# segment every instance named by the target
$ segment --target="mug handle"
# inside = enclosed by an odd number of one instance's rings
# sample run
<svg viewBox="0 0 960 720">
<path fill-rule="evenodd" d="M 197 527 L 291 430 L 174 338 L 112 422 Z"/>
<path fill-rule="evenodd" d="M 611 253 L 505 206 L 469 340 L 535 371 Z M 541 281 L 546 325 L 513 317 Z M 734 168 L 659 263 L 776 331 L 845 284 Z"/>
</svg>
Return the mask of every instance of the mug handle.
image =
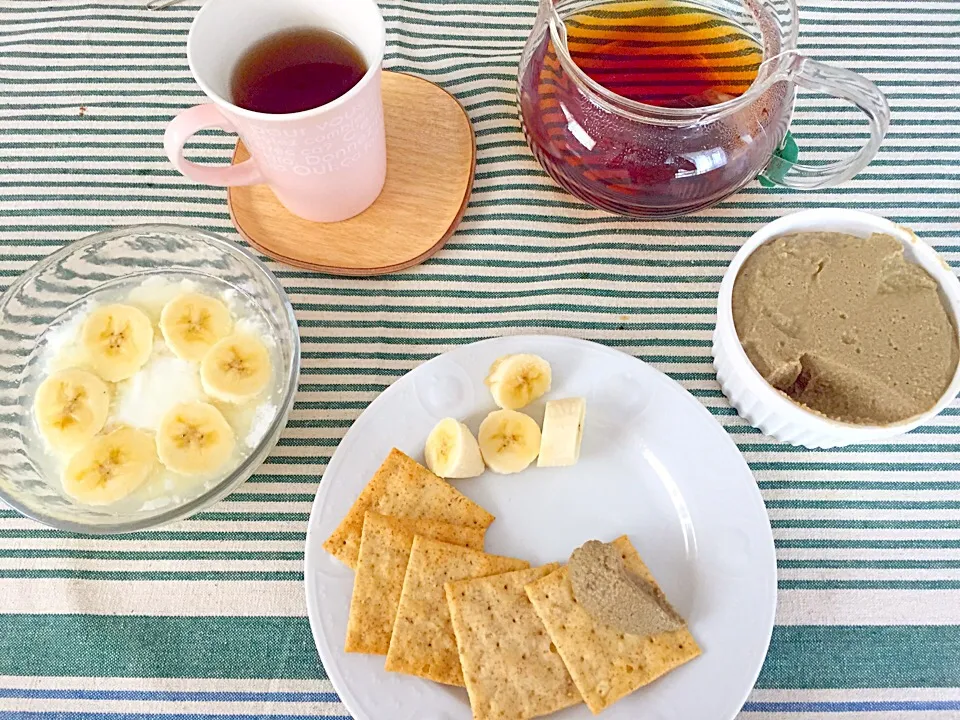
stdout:
<svg viewBox="0 0 960 720">
<path fill-rule="evenodd" d="M 229 132 L 236 132 L 232 122 L 212 103 L 194 106 L 178 114 L 167 127 L 164 137 L 164 149 L 171 163 L 185 176 L 199 183 L 224 187 L 257 184 L 264 182 L 260 169 L 252 158 L 236 165 L 218 166 L 204 166 L 187 160 L 183 155 L 184 146 L 189 139 L 201 129 L 216 128 Z"/>
<path fill-rule="evenodd" d="M 775 73 L 775 81 L 781 80 L 794 83 L 801 87 L 846 100 L 857 106 L 868 118 L 870 137 L 863 147 L 852 156 L 829 164 L 813 165 L 791 162 L 777 155 L 773 157 L 763 172 L 764 176 L 777 184 L 794 189 L 809 190 L 835 186 L 852 178 L 871 162 L 885 137 L 890 121 L 890 110 L 885 96 L 872 82 L 851 71 L 817 62 L 794 51 L 788 51 L 772 59 L 782 65 Z"/>
</svg>

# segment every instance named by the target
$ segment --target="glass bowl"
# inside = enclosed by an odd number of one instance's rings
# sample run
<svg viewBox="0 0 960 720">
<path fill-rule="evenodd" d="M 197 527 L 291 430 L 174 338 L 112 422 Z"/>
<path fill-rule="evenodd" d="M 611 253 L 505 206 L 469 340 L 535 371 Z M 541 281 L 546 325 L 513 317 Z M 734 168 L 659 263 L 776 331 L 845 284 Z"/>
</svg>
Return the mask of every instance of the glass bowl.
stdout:
<svg viewBox="0 0 960 720">
<path fill-rule="evenodd" d="M 127 533 L 155 527 L 189 516 L 219 501 L 254 473 L 275 445 L 292 408 L 299 373 L 300 347 L 298 328 L 291 304 L 277 278 L 251 253 L 215 234 L 176 225 L 140 225 L 114 229 L 85 237 L 39 261 L 11 285 L 0 300 L 0 499 L 29 518 L 63 530 L 89 534 Z M 45 334 L 90 300 L 91 295 L 159 275 L 191 278 L 232 290 L 246 303 L 255 303 L 275 342 L 277 369 L 276 414 L 235 470 L 223 478 L 198 485 L 169 504 L 146 503 L 139 507 L 89 506 L 77 502 L 63 492 L 59 477 L 51 476 L 36 459 L 47 452 L 33 430 L 33 391 L 26 379 L 38 375 L 42 361 Z"/>
</svg>

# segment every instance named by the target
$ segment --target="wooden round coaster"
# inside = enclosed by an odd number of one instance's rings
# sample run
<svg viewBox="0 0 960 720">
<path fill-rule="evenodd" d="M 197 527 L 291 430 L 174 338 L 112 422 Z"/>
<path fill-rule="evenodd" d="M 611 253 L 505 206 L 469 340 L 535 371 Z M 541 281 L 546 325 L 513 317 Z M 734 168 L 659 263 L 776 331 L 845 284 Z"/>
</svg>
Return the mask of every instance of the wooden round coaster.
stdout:
<svg viewBox="0 0 960 720">
<path fill-rule="evenodd" d="M 302 219 L 283 208 L 267 184 L 228 188 L 228 202 L 231 218 L 239 233 L 257 250 L 286 264 L 330 274 L 364 276 L 390 273 L 422 262 L 440 250 L 459 222 L 466 207 L 473 181 L 475 162 L 474 132 L 466 113 L 455 98 L 431 82 L 403 73 L 383 72 L 382 90 L 387 148 L 387 176 L 383 191 L 372 206 L 355 217 L 337 223 L 319 223 Z M 238 141 L 232 163 L 243 162 L 250 156 L 243 143 Z"/>
</svg>

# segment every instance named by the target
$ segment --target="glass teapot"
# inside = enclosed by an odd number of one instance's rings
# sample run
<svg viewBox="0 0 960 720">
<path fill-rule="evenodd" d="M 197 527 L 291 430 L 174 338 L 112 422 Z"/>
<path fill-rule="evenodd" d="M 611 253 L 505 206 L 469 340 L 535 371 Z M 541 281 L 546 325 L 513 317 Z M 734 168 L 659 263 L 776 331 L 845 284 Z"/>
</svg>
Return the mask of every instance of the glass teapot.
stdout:
<svg viewBox="0 0 960 720">
<path fill-rule="evenodd" d="M 529 145 L 543 167 L 563 188 L 596 207 L 637 217 L 673 217 L 714 205 L 760 174 L 783 186 L 802 190 L 833 186 L 852 178 L 873 159 L 890 125 L 887 100 L 874 84 L 852 72 L 813 61 L 797 52 L 798 16 L 794 0 L 541 0 L 535 25 L 524 50 L 519 66 L 518 97 L 522 126 Z M 869 123 L 869 139 L 855 154 L 830 164 L 808 165 L 787 160 L 777 153 L 786 141 L 797 86 L 847 100 L 863 110 Z"/>
</svg>

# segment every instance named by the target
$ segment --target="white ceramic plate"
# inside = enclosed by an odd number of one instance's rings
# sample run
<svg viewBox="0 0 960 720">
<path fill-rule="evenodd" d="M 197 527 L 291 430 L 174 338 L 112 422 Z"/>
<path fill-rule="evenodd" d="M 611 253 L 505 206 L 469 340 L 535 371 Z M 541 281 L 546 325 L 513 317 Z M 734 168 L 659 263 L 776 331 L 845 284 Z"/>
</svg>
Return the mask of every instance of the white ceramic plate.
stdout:
<svg viewBox="0 0 960 720">
<path fill-rule="evenodd" d="M 343 648 L 354 573 L 322 551 L 322 543 L 335 528 L 386 455 L 395 446 L 421 461 L 426 437 L 438 419 L 449 416 L 461 418 L 475 431 L 494 404 L 483 382 L 490 364 L 503 354 L 534 351 L 553 366 L 553 390 L 526 410 L 540 423 L 545 399 L 579 396 L 588 398 L 581 461 L 571 468 L 531 469 L 517 475 L 501 476 L 488 472 L 479 478 L 455 481 L 456 487 L 498 517 L 486 534 L 486 551 L 526 559 L 534 565 L 567 559 L 572 550 L 589 539 L 610 540 L 627 533 L 672 603 L 686 617 L 703 655 L 612 706 L 601 715 L 608 720 L 729 720 L 737 714 L 757 678 L 769 643 L 775 613 L 776 569 L 772 531 L 757 485 L 735 444 L 701 404 L 670 379 L 638 359 L 595 343 L 559 337 L 503 337 L 473 344 L 434 358 L 398 380 L 369 406 L 348 431 L 331 460 L 314 503 L 306 542 L 305 579 L 309 618 L 322 662 L 342 701 L 357 720 L 469 720 L 471 714 L 466 691 L 383 670 L 384 657 L 344 653 Z M 592 715 L 583 705 L 550 716 L 559 720 L 584 720 Z"/>
</svg>

